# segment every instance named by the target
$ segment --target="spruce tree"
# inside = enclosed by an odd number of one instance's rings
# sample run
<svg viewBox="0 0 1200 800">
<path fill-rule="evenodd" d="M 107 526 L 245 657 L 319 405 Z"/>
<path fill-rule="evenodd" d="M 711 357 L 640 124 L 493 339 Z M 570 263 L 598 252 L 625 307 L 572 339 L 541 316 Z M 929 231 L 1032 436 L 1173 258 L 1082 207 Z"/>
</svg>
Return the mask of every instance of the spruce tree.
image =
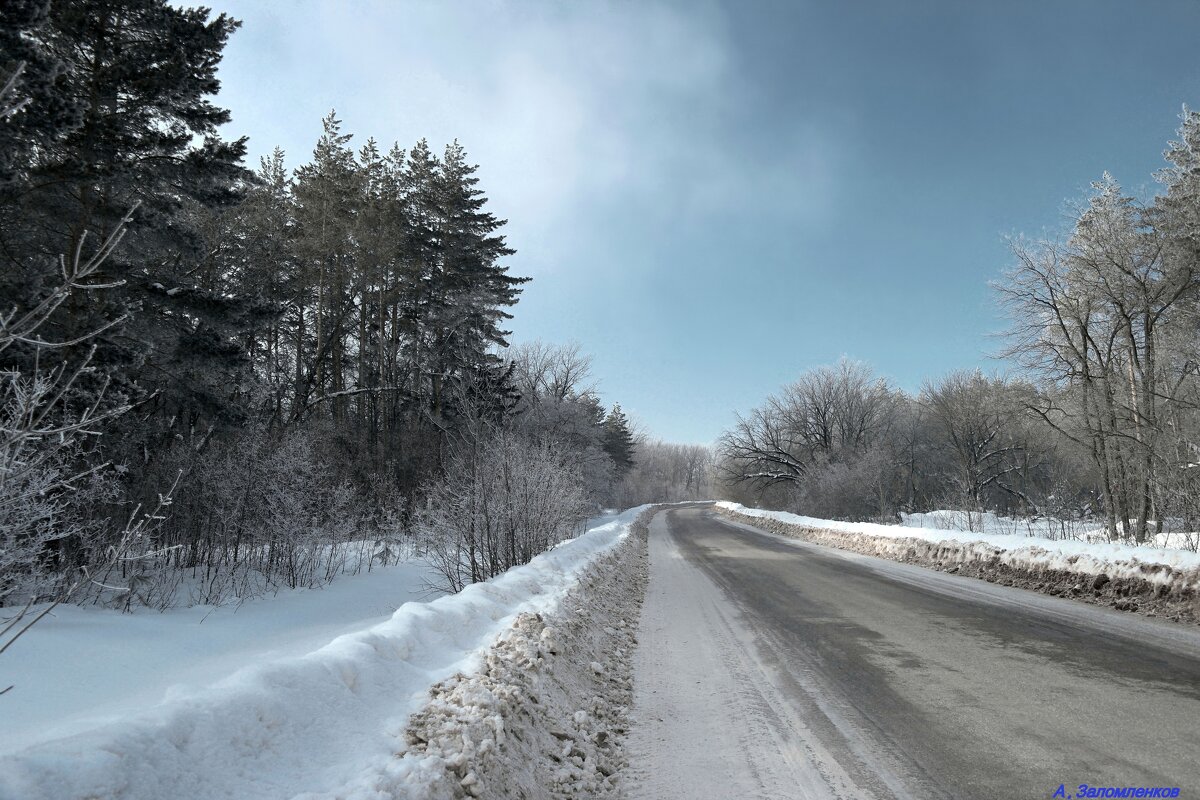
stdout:
<svg viewBox="0 0 1200 800">
<path fill-rule="evenodd" d="M 0 267 L 23 283 L 25 302 L 35 299 L 57 267 L 57 257 L 96 245 L 132 207 L 136 209 L 127 237 L 96 279 L 121 284 L 110 292 L 80 297 L 53 320 L 51 335 L 64 340 L 116 320 L 126 320 L 99 338 L 95 362 L 131 398 L 145 400 L 174 434 L 188 435 L 217 421 L 237 418 L 236 394 L 246 363 L 238 338 L 255 312 L 254 302 L 203 285 L 194 274 L 206 255 L 202 226 L 207 211 L 236 202 L 247 174 L 242 165 L 244 141 L 225 142 L 216 131 L 230 116 L 209 100 L 219 87 L 215 74 L 225 42 L 239 23 L 222 14 L 210 20 L 208 9 L 177 9 L 163 0 L 59 0 L 51 4 L 43 23 L 26 32 L 30 45 L 55 62 L 53 82 L 41 86 L 18 117 L 71 118 L 68 125 L 42 124 L 40 142 L 30 150 L 28 165 L 4 194 L 0 215 Z"/>
<path fill-rule="evenodd" d="M 1182 261 L 1189 270 L 1200 271 L 1200 112 L 1185 109 L 1177 140 L 1171 142 L 1164 155 L 1170 166 L 1160 171 L 1156 177 L 1166 190 L 1155 199 L 1153 214 L 1155 224 L 1167 237 L 1171 245 L 1168 257 L 1177 263 Z"/>
<path fill-rule="evenodd" d="M 436 329 L 434 340 L 434 369 L 448 381 L 495 382 L 513 391 L 505 366 L 489 348 L 506 346 L 509 333 L 500 326 L 512 316 L 506 309 L 516 304 L 522 285 L 530 279 L 511 275 L 501 259 L 515 254 L 499 231 L 506 222 L 485 209 L 487 200 L 475 175 L 478 167 L 467 162 L 465 150 L 456 141 L 445 148 L 436 184 L 439 218 L 435 230 L 441 268 L 436 278 L 437 289 L 433 305 Z"/>
<path fill-rule="evenodd" d="M 628 421 L 619 404 L 615 404 L 603 421 L 603 447 L 605 451 L 613 461 L 618 477 L 626 474 L 634 467 L 636 443 Z"/>
<path fill-rule="evenodd" d="M 15 113 L 0 116 L 0 198 L 4 197 L 4 190 L 24 174 L 37 149 L 43 148 L 79 121 L 79 103 L 55 90 L 54 84 L 63 73 L 63 64 L 52 55 L 38 35 L 49 19 L 50 0 L 7 0 L 0 4 L 0 87 L 11 86 L 6 107 Z"/>
<path fill-rule="evenodd" d="M 309 364 L 297 381 L 294 416 L 302 415 L 312 403 L 346 390 L 346 351 L 350 311 L 354 300 L 351 294 L 355 255 L 355 222 L 361 194 L 361 178 L 354 153 L 348 145 L 352 135 L 341 133 L 341 123 L 332 110 L 323 121 L 323 133 L 316 146 L 311 162 L 297 170 L 295 189 L 297 228 L 296 248 L 304 283 L 308 288 L 297 299 L 299 310 L 298 362 Z M 340 395 L 333 398 L 330 409 L 338 418 L 344 413 L 345 403 Z"/>
</svg>

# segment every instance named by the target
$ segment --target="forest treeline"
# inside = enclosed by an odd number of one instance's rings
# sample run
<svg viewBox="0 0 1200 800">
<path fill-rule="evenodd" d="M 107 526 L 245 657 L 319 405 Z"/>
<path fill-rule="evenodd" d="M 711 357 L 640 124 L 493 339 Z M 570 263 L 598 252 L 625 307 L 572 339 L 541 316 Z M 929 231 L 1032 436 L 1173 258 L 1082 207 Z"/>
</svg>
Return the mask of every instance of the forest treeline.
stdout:
<svg viewBox="0 0 1200 800">
<path fill-rule="evenodd" d="M 1111 537 L 1143 541 L 1164 528 L 1200 529 L 1200 115 L 1186 111 L 1154 198 L 1139 202 L 1105 174 L 1061 238 L 1013 240 L 1014 263 L 995 288 L 1012 321 L 1004 354 L 1017 368 L 1010 377 L 957 371 L 909 394 L 851 361 L 813 370 L 738 419 L 714 449 L 649 441 L 616 405 L 604 406 L 591 380 L 589 357 L 576 345 L 535 342 L 509 347 L 509 323 L 526 282 L 464 146 L 355 141 L 331 111 L 310 156 L 294 171 L 278 149 L 249 170 L 244 139 L 228 139 L 216 72 L 236 20 L 156 0 L 19 0 L 0 7 L 0 605 L 56 598 L 123 606 L 225 601 L 279 586 L 311 585 L 421 551 L 433 559 L 448 590 L 492 576 L 573 534 L 600 506 L 724 496 L 830 518 L 894 519 L 899 512 L 948 507 L 1105 522 Z"/>
<path fill-rule="evenodd" d="M 217 602 L 280 585 L 309 585 L 402 556 L 415 545 L 438 553 L 450 588 L 495 574 L 569 535 L 601 505 L 641 493 L 629 481 L 648 469 L 638 462 L 634 428 L 618 406 L 605 408 L 588 382 L 589 360 L 577 347 L 533 344 L 510 350 L 506 325 L 527 279 L 510 271 L 511 249 L 463 147 L 455 141 L 436 152 L 424 139 L 407 148 L 368 140 L 356 147 L 332 111 L 308 161 L 292 172 L 278 148 L 254 172 L 245 167 L 246 141 L 222 136 L 231 115 L 216 103 L 221 52 L 239 24 L 229 17 L 152 0 L 24 0 L 0 5 L 0 392 L 0 604 L 65 596 L 164 606 L 183 600 Z"/>
<path fill-rule="evenodd" d="M 1003 355 L 1017 367 L 1011 377 L 966 370 L 927 382 L 916 395 L 903 392 L 861 364 L 847 362 L 811 371 L 739 419 L 720 441 L 722 473 L 736 497 L 818 516 L 857 519 L 894 519 L 898 512 L 950 508 L 1104 522 L 1110 537 L 1142 542 L 1165 529 L 1200 531 L 1200 113 L 1185 110 L 1178 137 L 1165 152 L 1167 166 L 1156 175 L 1162 190 L 1146 203 L 1130 196 L 1106 173 L 1076 210 L 1070 230 L 1058 237 L 1011 240 L 1013 265 L 993 286 L 1011 322 Z"/>
</svg>

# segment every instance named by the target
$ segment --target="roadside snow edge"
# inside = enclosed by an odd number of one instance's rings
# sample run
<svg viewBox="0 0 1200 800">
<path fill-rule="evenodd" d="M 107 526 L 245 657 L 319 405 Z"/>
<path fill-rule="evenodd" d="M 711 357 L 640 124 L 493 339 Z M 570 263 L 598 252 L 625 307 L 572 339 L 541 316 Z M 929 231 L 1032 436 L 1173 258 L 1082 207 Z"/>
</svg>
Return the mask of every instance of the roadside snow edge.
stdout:
<svg viewBox="0 0 1200 800">
<path fill-rule="evenodd" d="M 1140 548 L 1116 544 L 1061 541 L 1023 536 L 926 529 L 816 519 L 783 512 L 751 508 L 722 500 L 714 505 L 720 513 L 778 534 L 851 551 L 960 574 L 1007 585 L 1153 615 L 1161 615 L 1176 621 L 1200 621 L 1200 556 L 1189 551 Z"/>
<path fill-rule="evenodd" d="M 645 506 L 635 508 L 493 579 L 427 603 L 404 603 L 387 622 L 341 637 L 309 655 L 246 667 L 218 684 L 189 696 L 172 698 L 149 711 L 92 732 L 49 742 L 0 758 L 0 798 L 18 800 L 68 800 L 90 798 L 140 800 L 201 795 L 208 798 L 384 798 L 398 778 L 393 768 L 409 716 L 427 700 L 429 687 L 455 673 L 478 670 L 481 656 L 520 614 L 553 611 L 591 562 L 622 540 Z"/>
</svg>

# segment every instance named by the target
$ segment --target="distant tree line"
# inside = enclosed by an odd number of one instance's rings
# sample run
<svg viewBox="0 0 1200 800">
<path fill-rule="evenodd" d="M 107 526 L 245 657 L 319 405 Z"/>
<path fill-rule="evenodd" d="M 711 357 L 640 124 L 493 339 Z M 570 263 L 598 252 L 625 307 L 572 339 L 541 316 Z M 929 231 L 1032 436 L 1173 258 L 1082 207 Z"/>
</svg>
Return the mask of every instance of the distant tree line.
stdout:
<svg viewBox="0 0 1200 800">
<path fill-rule="evenodd" d="M 221 137 L 230 113 L 214 104 L 221 51 L 240 23 L 226 16 L 152 0 L 23 0 L 0 5 L 0 431 L 0 601 L 53 596 L 79 584 L 96 599 L 167 604 L 179 593 L 160 579 L 167 572 L 197 600 L 215 601 L 277 585 L 319 584 L 341 570 L 366 568 L 398 556 L 407 534 L 418 529 L 458 543 L 453 583 L 485 578 L 572 533 L 584 516 L 613 498 L 636 458 L 632 427 L 619 407 L 605 408 L 586 384 L 587 360 L 575 347 L 525 346 L 509 356 L 507 322 L 527 280 L 509 272 L 510 249 L 464 149 L 455 141 L 436 154 L 426 141 L 382 149 L 372 138 L 356 150 L 332 111 L 308 163 L 291 172 L 278 148 L 253 173 L 244 167 L 246 142 Z M 504 529 L 478 529 L 470 504 L 481 513 L 509 515 Z"/>
<path fill-rule="evenodd" d="M 641 437 L 635 447 L 636 460 L 633 468 L 617 488 L 617 506 L 632 507 L 646 503 L 712 499 L 719 494 L 712 448 L 706 445 L 672 443 Z"/>
<path fill-rule="evenodd" d="M 957 372 L 927 383 L 916 396 L 900 391 L 859 363 L 812 370 L 740 418 L 720 442 L 721 472 L 732 495 L 821 516 L 870 519 L 941 507 L 1103 520 L 1110 537 L 1142 541 L 1167 527 L 1200 530 L 1200 177 L 1200 113 L 1186 110 L 1178 137 L 1165 152 L 1168 166 L 1156 176 L 1163 190 L 1147 203 L 1128 197 L 1107 173 L 1077 212 L 1072 229 L 1060 238 L 1011 241 L 1015 264 L 994 286 L 1012 321 L 1004 356 L 1020 367 L 1016 377 L 991 377 L 978 372 Z"/>
</svg>

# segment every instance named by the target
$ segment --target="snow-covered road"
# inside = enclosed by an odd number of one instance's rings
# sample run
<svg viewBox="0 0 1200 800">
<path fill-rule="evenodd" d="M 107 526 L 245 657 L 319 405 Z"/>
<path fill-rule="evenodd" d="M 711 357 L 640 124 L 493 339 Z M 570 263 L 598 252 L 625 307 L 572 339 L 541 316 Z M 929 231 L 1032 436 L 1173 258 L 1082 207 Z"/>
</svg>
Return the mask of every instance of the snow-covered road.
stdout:
<svg viewBox="0 0 1200 800">
<path fill-rule="evenodd" d="M 1195 742 L 1200 741 L 1200 631 L 1019 590 L 785 539 L 720 519 L 701 505 L 660 512 L 650 529 L 651 568 L 635 663 L 635 727 L 629 741 L 632 765 L 626 785 L 634 798 L 836 798 L 1050 797 L 1061 785 L 1200 788 Z"/>
</svg>

